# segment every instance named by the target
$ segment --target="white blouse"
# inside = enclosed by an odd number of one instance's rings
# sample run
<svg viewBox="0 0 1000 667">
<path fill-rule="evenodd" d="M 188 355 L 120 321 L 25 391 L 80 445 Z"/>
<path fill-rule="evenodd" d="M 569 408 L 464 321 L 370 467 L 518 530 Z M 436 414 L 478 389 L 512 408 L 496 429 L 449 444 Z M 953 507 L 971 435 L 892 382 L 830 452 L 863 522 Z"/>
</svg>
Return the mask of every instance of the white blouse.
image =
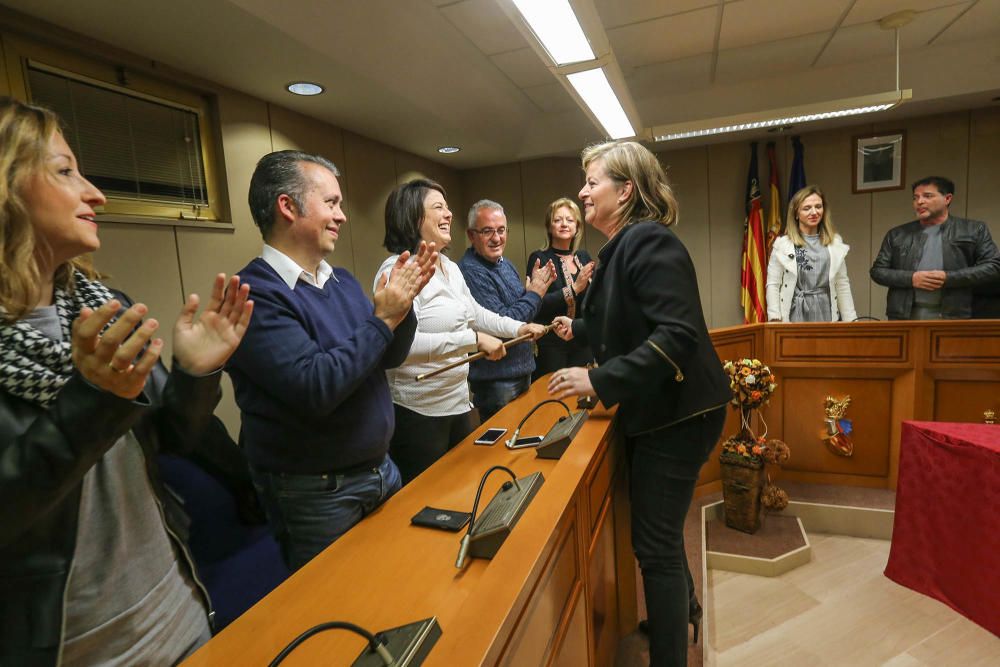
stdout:
<svg viewBox="0 0 1000 667">
<path fill-rule="evenodd" d="M 417 381 L 415 376 L 435 370 L 461 359 L 477 350 L 476 330 L 502 338 L 513 338 L 524 323 L 485 309 L 475 301 L 457 264 L 441 254 L 441 266 L 413 301 L 413 310 L 417 320 L 417 329 L 406 360 L 401 366 L 385 371 L 394 403 L 427 416 L 443 416 L 461 414 L 471 409 L 471 398 L 468 383 L 469 365 L 465 364 L 425 380 Z M 381 276 L 395 264 L 398 255 L 393 255 L 384 261 L 376 274 L 375 285 L 380 281 Z"/>
</svg>

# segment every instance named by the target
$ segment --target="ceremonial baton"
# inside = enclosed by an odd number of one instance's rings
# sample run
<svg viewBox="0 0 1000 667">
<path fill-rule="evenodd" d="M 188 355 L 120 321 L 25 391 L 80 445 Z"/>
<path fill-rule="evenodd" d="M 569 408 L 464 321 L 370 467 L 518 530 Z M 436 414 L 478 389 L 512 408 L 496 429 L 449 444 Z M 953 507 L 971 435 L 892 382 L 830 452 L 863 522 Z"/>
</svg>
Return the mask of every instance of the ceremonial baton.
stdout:
<svg viewBox="0 0 1000 667">
<path fill-rule="evenodd" d="M 470 362 L 484 358 L 487 356 L 486 352 L 480 351 L 465 358 L 430 372 L 422 374 L 416 376 L 416 380 L 420 381 L 437 375 Z M 528 333 L 504 342 L 502 347 L 507 348 L 526 341 L 532 338 L 532 334 Z M 543 335 L 547 334 L 551 329 L 553 325 L 546 326 L 542 334 Z"/>
</svg>

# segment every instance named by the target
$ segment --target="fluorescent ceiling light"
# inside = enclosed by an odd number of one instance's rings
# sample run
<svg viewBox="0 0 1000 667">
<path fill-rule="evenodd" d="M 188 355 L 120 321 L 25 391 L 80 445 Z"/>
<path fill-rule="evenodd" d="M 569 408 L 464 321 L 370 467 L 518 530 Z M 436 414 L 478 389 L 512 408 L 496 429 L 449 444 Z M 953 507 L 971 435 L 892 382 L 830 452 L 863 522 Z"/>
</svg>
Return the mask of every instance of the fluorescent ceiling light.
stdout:
<svg viewBox="0 0 1000 667">
<path fill-rule="evenodd" d="M 562 65 L 596 59 L 595 55 L 568 0 L 511 0 L 556 65 Z"/>
<path fill-rule="evenodd" d="M 456 146 L 442 146 L 437 148 L 437 152 L 444 154 L 452 154 L 460 152 L 460 147 Z"/>
<path fill-rule="evenodd" d="M 633 137 L 636 133 L 621 104 L 610 84 L 602 67 L 566 75 L 567 79 L 604 129 L 610 139 Z"/>
<path fill-rule="evenodd" d="M 324 88 L 319 84 L 308 82 L 293 82 L 286 86 L 287 90 L 292 93 L 297 95 L 308 96 L 318 95 L 324 92 Z"/>
<path fill-rule="evenodd" d="M 906 89 L 871 95 L 788 108 L 685 123 L 680 123 L 653 127 L 651 131 L 655 141 L 666 141 L 744 131 L 883 111 L 891 109 L 912 98 L 912 90 Z"/>
</svg>

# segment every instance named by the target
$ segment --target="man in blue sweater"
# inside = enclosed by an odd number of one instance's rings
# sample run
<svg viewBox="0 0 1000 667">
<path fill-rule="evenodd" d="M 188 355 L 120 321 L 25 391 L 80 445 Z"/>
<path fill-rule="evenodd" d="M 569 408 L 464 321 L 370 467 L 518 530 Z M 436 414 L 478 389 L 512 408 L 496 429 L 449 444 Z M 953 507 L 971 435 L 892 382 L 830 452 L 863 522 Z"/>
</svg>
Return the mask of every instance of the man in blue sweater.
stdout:
<svg viewBox="0 0 1000 667">
<path fill-rule="evenodd" d="M 384 371 L 403 362 L 417 326 L 411 308 L 413 298 L 432 276 L 437 253 L 424 245 L 412 259 L 404 252 L 388 277 L 375 289 L 374 306 L 348 271 L 330 266 L 323 258 L 333 251 L 345 220 L 337 168 L 325 158 L 296 151 L 279 151 L 264 156 L 257 165 L 249 189 L 249 207 L 264 240 L 263 252 L 239 273 L 244 283 L 252 285 L 256 314 L 239 350 L 228 363 L 242 420 L 240 440 L 251 465 L 253 480 L 290 569 L 301 567 L 400 488 L 400 473 L 386 452 L 394 427 L 394 413 Z"/>
<path fill-rule="evenodd" d="M 526 288 L 518 271 L 503 255 L 507 240 L 507 223 L 503 207 L 496 202 L 484 199 L 475 203 L 469 211 L 467 234 L 472 245 L 458 263 L 472 295 L 481 306 L 502 315 L 521 321 L 530 322 L 540 306 L 542 297 L 555 279 L 555 268 L 551 262 L 541 267 L 537 261 Z M 504 406 L 529 388 L 531 375 L 535 368 L 532 345 L 526 342 L 511 347 L 501 361 L 472 361 L 469 376 L 473 402 L 484 422 Z"/>
</svg>

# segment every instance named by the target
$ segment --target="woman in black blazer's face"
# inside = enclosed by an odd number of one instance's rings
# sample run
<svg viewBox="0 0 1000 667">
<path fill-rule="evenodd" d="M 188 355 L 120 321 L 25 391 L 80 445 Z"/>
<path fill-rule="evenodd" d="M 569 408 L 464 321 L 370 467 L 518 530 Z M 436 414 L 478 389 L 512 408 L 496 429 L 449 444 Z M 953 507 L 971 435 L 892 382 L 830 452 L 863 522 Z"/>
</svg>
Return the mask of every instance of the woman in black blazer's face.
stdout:
<svg viewBox="0 0 1000 667">
<path fill-rule="evenodd" d="M 607 173 L 603 160 L 597 159 L 590 163 L 586 170 L 586 182 L 578 195 L 583 205 L 585 221 L 610 239 L 622 225 L 620 206 L 629 198 L 632 188 L 632 181 L 621 182 L 614 179 Z"/>
</svg>

